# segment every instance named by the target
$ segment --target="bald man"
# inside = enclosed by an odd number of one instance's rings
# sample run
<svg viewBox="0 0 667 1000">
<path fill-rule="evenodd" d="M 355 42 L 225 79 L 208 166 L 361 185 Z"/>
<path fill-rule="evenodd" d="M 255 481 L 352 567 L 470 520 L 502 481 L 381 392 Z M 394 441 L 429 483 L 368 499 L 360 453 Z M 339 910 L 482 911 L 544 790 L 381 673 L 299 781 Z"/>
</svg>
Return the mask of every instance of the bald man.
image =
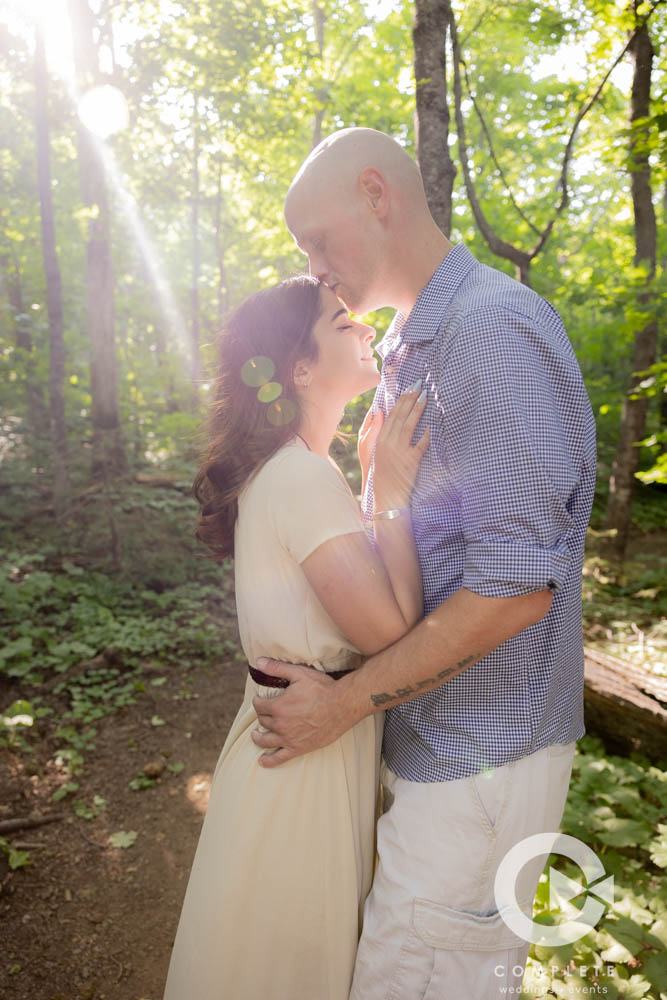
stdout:
<svg viewBox="0 0 667 1000">
<path fill-rule="evenodd" d="M 399 642 L 367 660 L 360 669 L 336 681 L 307 667 L 267 660 L 259 667 L 291 683 L 279 697 L 254 699 L 259 721 L 269 732 L 253 734 L 268 768 L 329 743 L 369 713 L 387 710 L 383 749 L 383 814 L 378 823 L 378 868 L 366 908 L 351 997 L 355 1000 L 493 1000 L 519 991 L 530 937 L 508 918 L 511 910 L 529 915 L 544 857 L 527 853 L 508 900 L 496 893 L 495 876 L 506 852 L 533 834 L 558 831 L 570 778 L 575 742 L 584 734 L 581 587 L 584 541 L 595 486 L 595 435 L 593 417 L 577 362 L 557 311 L 532 290 L 476 260 L 463 244 L 451 244 L 431 218 L 417 165 L 392 138 L 370 129 L 345 129 L 324 140 L 305 161 L 287 194 L 286 223 L 316 274 L 357 314 L 392 305 L 397 312 L 378 350 L 383 359 L 382 378 L 373 406 L 387 414 L 401 393 L 421 379 L 428 401 L 416 438 L 428 424 L 431 444 L 422 463 L 410 510 L 374 510 L 372 468 L 363 497 L 363 514 L 370 531 L 374 518 L 412 517 L 424 585 L 425 619 Z"/>
</svg>

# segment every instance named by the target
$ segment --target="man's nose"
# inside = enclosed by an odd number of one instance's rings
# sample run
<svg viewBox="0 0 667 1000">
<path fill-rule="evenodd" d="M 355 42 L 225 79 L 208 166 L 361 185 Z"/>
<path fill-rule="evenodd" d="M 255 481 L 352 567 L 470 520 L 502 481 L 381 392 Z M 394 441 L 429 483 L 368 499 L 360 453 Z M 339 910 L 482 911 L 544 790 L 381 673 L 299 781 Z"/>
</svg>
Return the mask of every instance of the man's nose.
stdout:
<svg viewBox="0 0 667 1000">
<path fill-rule="evenodd" d="M 362 328 L 361 335 L 361 340 L 363 344 L 371 343 L 374 338 L 376 333 L 374 328 L 366 324 L 359 324 Z"/>
<path fill-rule="evenodd" d="M 324 283 L 327 275 L 327 269 L 323 260 L 319 255 L 313 254 L 309 254 L 309 272 L 311 276 L 314 276 Z"/>
</svg>

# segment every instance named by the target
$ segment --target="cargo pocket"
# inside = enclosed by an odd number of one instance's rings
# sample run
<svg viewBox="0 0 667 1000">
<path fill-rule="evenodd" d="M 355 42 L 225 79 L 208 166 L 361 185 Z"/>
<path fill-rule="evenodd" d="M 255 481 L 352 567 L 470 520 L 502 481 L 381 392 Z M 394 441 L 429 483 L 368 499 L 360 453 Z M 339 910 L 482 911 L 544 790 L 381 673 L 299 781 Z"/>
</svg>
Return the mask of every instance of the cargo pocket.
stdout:
<svg viewBox="0 0 667 1000">
<path fill-rule="evenodd" d="M 447 977 L 447 952 L 475 951 L 480 952 L 505 952 L 526 947 L 526 942 L 507 927 L 498 911 L 484 917 L 422 899 L 414 899 L 411 926 L 397 958 L 397 962 L 383 998 L 389 1000 L 429 1000 L 433 996 L 443 997 L 442 989 Z"/>
<path fill-rule="evenodd" d="M 496 911 L 488 915 L 482 916 L 455 909 L 423 899 L 415 899 L 413 907 L 413 926 L 420 939 L 431 948 L 462 951 L 498 951 L 519 947 L 524 944 L 523 939 L 510 930 L 503 920 L 500 912 Z"/>
</svg>

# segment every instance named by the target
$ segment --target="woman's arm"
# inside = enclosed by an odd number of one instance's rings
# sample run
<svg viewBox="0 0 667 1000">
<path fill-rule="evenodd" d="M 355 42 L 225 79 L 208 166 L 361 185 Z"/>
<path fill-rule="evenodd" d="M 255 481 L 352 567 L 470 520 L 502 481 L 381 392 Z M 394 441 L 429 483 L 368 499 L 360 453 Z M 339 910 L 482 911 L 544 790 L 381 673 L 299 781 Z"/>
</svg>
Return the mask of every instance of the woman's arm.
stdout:
<svg viewBox="0 0 667 1000">
<path fill-rule="evenodd" d="M 404 635 L 423 615 L 422 583 L 409 511 L 391 519 L 379 518 L 374 521 L 377 550 L 361 531 L 336 537 L 323 543 L 302 562 L 302 568 L 324 608 L 351 642 L 367 655 L 377 652 Z M 377 439 L 374 478 L 379 503 L 392 505 L 388 507 L 376 504 L 376 511 L 409 507 L 409 501 L 419 464 L 428 444 L 427 432 L 415 446 L 411 443 L 414 430 L 423 411 L 424 402 L 417 402 L 417 393 L 407 393 L 397 402 L 383 426 L 381 415 L 374 432 Z"/>
</svg>

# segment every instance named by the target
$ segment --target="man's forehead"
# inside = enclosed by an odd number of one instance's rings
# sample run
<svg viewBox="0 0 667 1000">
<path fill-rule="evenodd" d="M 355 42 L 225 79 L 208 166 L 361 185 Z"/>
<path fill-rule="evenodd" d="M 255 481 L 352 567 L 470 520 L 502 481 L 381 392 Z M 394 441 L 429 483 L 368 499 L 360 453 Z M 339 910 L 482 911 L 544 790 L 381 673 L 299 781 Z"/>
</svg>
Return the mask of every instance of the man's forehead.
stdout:
<svg viewBox="0 0 667 1000">
<path fill-rule="evenodd" d="M 303 244 L 311 240 L 326 226 L 330 223 L 330 212 L 324 202 L 312 197 L 302 197 L 299 192 L 288 198 L 285 208 L 285 216 L 288 228 L 299 244 Z"/>
</svg>

